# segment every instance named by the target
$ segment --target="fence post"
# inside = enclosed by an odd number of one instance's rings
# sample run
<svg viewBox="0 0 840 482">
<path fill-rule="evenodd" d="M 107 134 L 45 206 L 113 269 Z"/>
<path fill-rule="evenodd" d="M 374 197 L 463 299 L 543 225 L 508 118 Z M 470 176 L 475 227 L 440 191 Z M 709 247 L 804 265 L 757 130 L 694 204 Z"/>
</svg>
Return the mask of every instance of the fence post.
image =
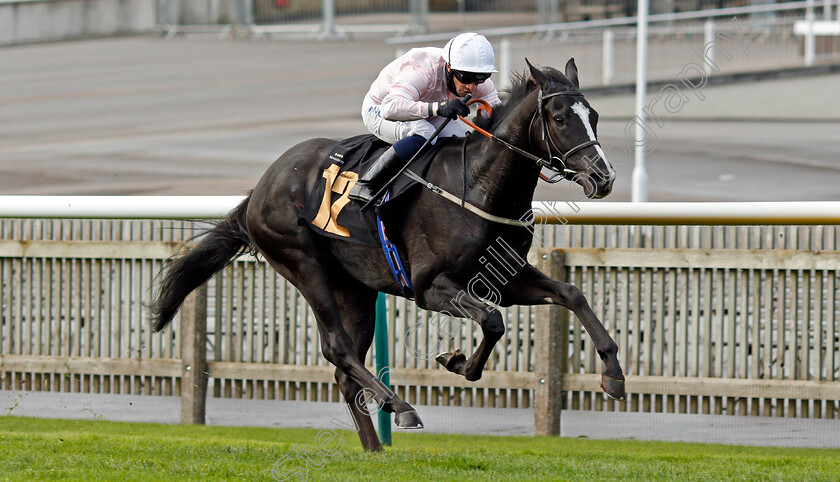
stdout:
<svg viewBox="0 0 840 482">
<path fill-rule="evenodd" d="M 535 360 L 534 371 L 536 383 L 534 402 L 534 435 L 560 435 L 560 418 L 562 407 L 562 379 L 566 369 L 568 345 L 569 311 L 557 305 L 543 305 L 536 307 L 534 345 Z M 564 252 L 558 249 L 539 249 L 534 251 L 537 256 L 536 267 L 543 273 L 556 280 L 565 280 Z"/>
<path fill-rule="evenodd" d="M 205 424 L 205 409 L 207 389 L 206 336 L 206 319 L 207 289 L 205 284 L 186 297 L 181 309 L 181 357 L 182 361 L 181 380 L 181 424 Z"/>
<path fill-rule="evenodd" d="M 336 30 L 335 7 L 335 0 L 322 0 L 322 15 L 323 21 L 322 30 L 320 38 L 322 40 L 338 38 L 338 34 Z"/>
<path fill-rule="evenodd" d="M 511 42 L 508 37 L 503 37 L 500 43 L 499 52 L 499 88 L 502 89 L 511 87 Z"/>
<path fill-rule="evenodd" d="M 236 0 L 235 5 L 235 15 L 234 24 L 237 26 L 242 26 L 250 28 L 254 26 L 253 0 Z"/>
<path fill-rule="evenodd" d="M 538 23 L 543 25 L 556 23 L 558 22 L 559 4 L 559 0 L 537 0 Z"/>
<path fill-rule="evenodd" d="M 376 374 L 382 384 L 386 387 L 390 387 L 390 369 L 388 344 L 390 339 L 388 335 L 386 303 L 386 295 L 380 292 L 377 297 L 375 313 L 375 358 Z M 378 411 L 379 433 L 379 438 L 382 445 L 388 446 L 392 446 L 392 434 L 391 427 L 392 419 L 391 414 L 381 409 Z"/>
<path fill-rule="evenodd" d="M 411 19 L 410 26 L 410 30 L 415 33 L 426 33 L 429 29 L 429 0 L 410 0 L 410 13 Z"/>
<path fill-rule="evenodd" d="M 805 20 L 807 23 L 807 30 L 804 42 L 804 60 L 805 66 L 810 66 L 814 65 L 816 47 L 815 49 L 814 21 L 815 19 L 814 4 L 814 0 L 808 0 L 807 3 Z"/>
<path fill-rule="evenodd" d="M 702 56 L 707 60 L 704 63 L 704 71 L 707 76 L 713 74 L 713 69 L 715 57 L 715 42 L 716 30 L 714 20 L 707 20 L 704 25 L 704 44 Z"/>
<path fill-rule="evenodd" d="M 613 79 L 614 65 L 614 32 L 610 29 L 608 29 L 603 32 L 602 45 L 603 52 L 602 61 L 602 81 L 604 85 L 610 85 Z"/>
</svg>

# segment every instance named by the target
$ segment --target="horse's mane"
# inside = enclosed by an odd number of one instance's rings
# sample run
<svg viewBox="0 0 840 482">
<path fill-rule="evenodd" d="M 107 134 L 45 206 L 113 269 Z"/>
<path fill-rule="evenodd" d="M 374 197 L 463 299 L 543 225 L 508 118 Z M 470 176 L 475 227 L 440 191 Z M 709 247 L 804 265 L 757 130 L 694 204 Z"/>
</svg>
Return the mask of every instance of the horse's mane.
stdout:
<svg viewBox="0 0 840 482">
<path fill-rule="evenodd" d="M 521 73 L 512 73 L 512 86 L 502 91 L 507 94 L 507 98 L 500 106 L 493 108 L 493 113 L 488 126 L 490 130 L 495 129 L 501 121 L 527 97 L 537 86 L 531 80 L 530 75 L 527 70 Z M 559 71 L 551 67 L 545 67 L 540 70 L 551 79 L 552 83 L 566 86 L 570 90 L 577 90 L 575 86 Z"/>
</svg>

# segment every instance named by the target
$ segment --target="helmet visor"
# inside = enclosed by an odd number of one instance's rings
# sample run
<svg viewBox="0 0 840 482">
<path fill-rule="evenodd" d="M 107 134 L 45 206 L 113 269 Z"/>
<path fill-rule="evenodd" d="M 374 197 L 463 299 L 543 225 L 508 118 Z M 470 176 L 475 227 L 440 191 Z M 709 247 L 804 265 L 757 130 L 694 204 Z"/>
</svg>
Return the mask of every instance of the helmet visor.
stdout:
<svg viewBox="0 0 840 482">
<path fill-rule="evenodd" d="M 463 84 L 480 84 L 486 81 L 491 75 L 491 73 L 480 73 L 464 71 L 452 69 L 453 76 L 460 82 Z"/>
</svg>

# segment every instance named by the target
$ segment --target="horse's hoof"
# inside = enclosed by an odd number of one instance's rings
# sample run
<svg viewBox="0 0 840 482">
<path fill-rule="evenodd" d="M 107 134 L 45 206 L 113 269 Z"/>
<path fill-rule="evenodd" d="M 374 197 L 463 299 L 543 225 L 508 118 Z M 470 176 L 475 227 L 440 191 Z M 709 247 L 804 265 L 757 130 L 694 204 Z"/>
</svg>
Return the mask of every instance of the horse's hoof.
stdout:
<svg viewBox="0 0 840 482">
<path fill-rule="evenodd" d="M 395 422 L 398 428 L 403 429 L 423 429 L 424 426 L 417 413 L 415 410 L 411 410 L 400 413 L 395 416 Z"/>
<path fill-rule="evenodd" d="M 602 375 L 602 381 L 600 387 L 609 397 L 618 401 L 624 401 L 626 397 L 625 386 L 625 381 L 613 378 L 606 375 Z"/>
<path fill-rule="evenodd" d="M 467 380 L 473 382 L 480 380 L 482 376 L 482 371 L 478 371 L 477 373 L 469 373 L 465 371 L 464 375 L 466 379 Z"/>
<path fill-rule="evenodd" d="M 467 358 L 458 348 L 454 352 L 448 353 L 440 353 L 435 359 L 440 364 L 449 371 L 458 374 L 464 375 Z"/>
</svg>

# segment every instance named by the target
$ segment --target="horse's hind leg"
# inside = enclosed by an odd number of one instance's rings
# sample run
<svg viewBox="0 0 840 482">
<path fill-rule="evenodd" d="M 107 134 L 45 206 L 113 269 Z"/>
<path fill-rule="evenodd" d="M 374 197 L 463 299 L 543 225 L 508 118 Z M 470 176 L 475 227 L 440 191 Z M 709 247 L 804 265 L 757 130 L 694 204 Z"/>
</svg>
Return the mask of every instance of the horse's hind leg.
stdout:
<svg viewBox="0 0 840 482">
<path fill-rule="evenodd" d="M 266 258 L 279 273 L 291 281 L 297 287 L 312 309 L 318 322 L 322 351 L 325 358 L 364 389 L 368 389 L 375 397 L 385 411 L 395 414 L 395 423 L 400 428 L 424 428 L 414 407 L 404 401 L 369 372 L 359 359 L 354 348 L 355 343 L 343 325 L 341 310 L 335 294 L 357 282 L 342 272 L 330 271 L 317 262 L 316 257 L 306 253 L 298 261 L 288 260 L 284 263 L 280 263 L 266 253 Z M 357 329 L 354 324 L 350 331 Z"/>
<path fill-rule="evenodd" d="M 369 372 L 357 355 L 353 340 L 347 332 L 341 322 L 341 316 L 331 291 L 322 287 L 318 289 L 308 289 L 302 285 L 298 288 L 306 298 L 318 318 L 322 349 L 325 358 L 351 379 L 374 394 L 382 409 L 395 414 L 395 422 L 399 428 L 423 428 L 422 422 L 413 407 L 404 401 Z M 309 279 L 319 279 L 310 273 Z"/>
<path fill-rule="evenodd" d="M 362 387 L 339 369 L 336 369 L 335 376 L 342 394 L 346 401 L 356 429 L 363 447 L 367 451 L 378 451 L 382 449 L 381 445 L 369 414 L 363 400 L 364 394 Z"/>
<path fill-rule="evenodd" d="M 373 339 L 375 327 L 375 310 L 376 292 L 361 286 L 354 290 L 348 289 L 336 292 L 336 296 L 342 315 L 342 322 L 345 330 L 352 339 L 354 352 L 359 362 L 364 363 L 365 358 Z M 337 368 L 334 375 L 348 406 L 363 447 L 368 451 L 378 451 L 382 448 L 364 401 L 363 387 Z"/>
</svg>

